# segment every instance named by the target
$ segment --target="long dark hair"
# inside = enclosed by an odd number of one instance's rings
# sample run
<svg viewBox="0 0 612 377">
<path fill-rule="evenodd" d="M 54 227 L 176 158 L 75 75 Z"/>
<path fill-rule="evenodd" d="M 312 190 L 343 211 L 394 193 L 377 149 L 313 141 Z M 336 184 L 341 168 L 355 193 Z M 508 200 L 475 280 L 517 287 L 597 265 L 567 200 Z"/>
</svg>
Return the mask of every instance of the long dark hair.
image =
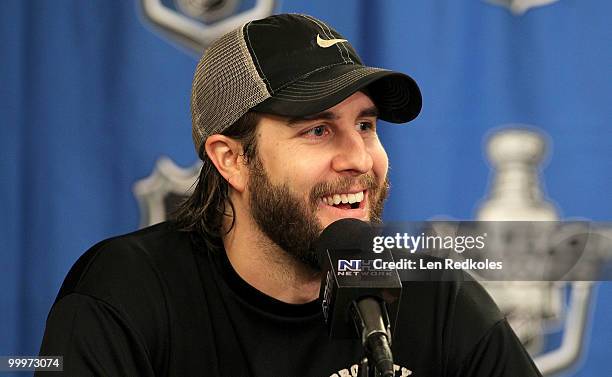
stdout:
<svg viewBox="0 0 612 377">
<path fill-rule="evenodd" d="M 207 155 L 203 143 L 199 148 L 199 156 L 203 163 L 200 174 L 192 195 L 185 200 L 171 216 L 178 226 L 180 230 L 193 232 L 200 242 L 204 242 L 204 246 L 211 250 L 222 249 L 222 226 L 224 216 L 232 216 L 232 222 L 228 231 L 234 226 L 234 206 L 229 197 L 229 184 L 220 173 Z M 261 117 L 255 112 L 248 112 L 221 133 L 238 141 L 242 144 L 242 153 L 245 163 L 251 162 L 256 153 L 256 129 Z M 231 211 L 227 212 L 229 204 Z"/>
</svg>

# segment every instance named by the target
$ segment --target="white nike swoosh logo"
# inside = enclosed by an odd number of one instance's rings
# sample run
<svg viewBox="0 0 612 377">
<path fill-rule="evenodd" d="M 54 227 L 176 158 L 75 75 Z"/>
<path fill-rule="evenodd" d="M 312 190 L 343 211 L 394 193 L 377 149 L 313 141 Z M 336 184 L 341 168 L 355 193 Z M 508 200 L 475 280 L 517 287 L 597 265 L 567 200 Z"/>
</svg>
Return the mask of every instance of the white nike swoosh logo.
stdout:
<svg viewBox="0 0 612 377">
<path fill-rule="evenodd" d="M 332 39 L 326 40 L 328 39 L 322 39 L 318 33 L 317 35 L 317 43 L 320 47 L 324 48 L 328 48 L 338 43 L 343 42 L 349 42 L 345 39 Z"/>
</svg>

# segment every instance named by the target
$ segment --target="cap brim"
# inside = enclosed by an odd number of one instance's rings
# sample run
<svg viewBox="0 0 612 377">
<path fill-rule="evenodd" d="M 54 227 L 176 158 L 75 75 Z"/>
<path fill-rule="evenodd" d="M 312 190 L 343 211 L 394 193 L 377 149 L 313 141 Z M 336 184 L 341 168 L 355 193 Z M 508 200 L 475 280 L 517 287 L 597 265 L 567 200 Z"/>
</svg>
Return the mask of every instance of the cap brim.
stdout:
<svg viewBox="0 0 612 377">
<path fill-rule="evenodd" d="M 419 114 L 422 104 L 421 93 L 415 81 L 407 75 L 398 72 L 352 64 L 344 64 L 326 68 L 294 82 L 276 92 L 272 96 L 253 108 L 256 111 L 291 117 L 311 115 L 324 111 L 336 105 L 354 93 L 365 88 L 379 110 L 379 118 L 392 123 L 403 123 L 413 120 Z"/>
</svg>

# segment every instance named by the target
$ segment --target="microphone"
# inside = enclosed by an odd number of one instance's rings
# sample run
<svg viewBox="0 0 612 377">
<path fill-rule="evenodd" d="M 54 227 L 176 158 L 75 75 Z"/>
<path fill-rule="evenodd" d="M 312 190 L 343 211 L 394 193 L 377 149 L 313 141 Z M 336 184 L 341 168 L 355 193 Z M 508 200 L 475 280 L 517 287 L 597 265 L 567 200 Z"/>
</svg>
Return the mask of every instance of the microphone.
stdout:
<svg viewBox="0 0 612 377">
<path fill-rule="evenodd" d="M 356 219 L 341 219 L 329 225 L 321 234 L 315 245 L 322 269 L 322 280 L 320 296 L 325 321 L 328 327 L 330 337 L 342 339 L 359 337 L 371 366 L 375 366 L 380 375 L 385 377 L 394 375 L 392 354 L 390 348 L 392 336 L 398 313 L 402 286 L 396 269 L 383 269 L 385 262 L 393 262 L 393 257 L 389 250 L 374 254 L 372 250 L 372 240 L 377 234 L 375 229 L 367 223 Z"/>
</svg>

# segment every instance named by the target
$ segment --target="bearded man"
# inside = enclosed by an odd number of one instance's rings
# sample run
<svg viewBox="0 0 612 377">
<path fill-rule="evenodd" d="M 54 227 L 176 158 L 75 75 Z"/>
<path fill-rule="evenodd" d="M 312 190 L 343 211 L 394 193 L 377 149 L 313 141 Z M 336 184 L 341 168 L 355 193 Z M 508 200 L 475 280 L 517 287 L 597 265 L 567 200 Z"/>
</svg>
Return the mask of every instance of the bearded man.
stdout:
<svg viewBox="0 0 612 377">
<path fill-rule="evenodd" d="M 307 15 L 278 15 L 246 24 L 220 38 L 205 52 L 196 69 L 191 102 L 193 139 L 203 166 L 195 191 L 170 221 L 99 243 L 82 256 L 69 273 L 48 318 L 41 355 L 63 355 L 65 375 L 146 376 L 355 376 L 362 352 L 360 340 L 328 338 L 318 299 L 321 279 L 320 265 L 311 245 L 325 227 L 338 219 L 350 218 L 379 223 L 387 189 L 388 158 L 377 134 L 377 119 L 401 124 L 417 117 L 421 107 L 421 93 L 412 78 L 401 73 L 365 66 L 347 40 L 325 23 Z M 539 372 L 494 304 L 477 282 L 414 282 L 404 285 L 399 318 L 392 345 L 396 376 L 538 376 Z"/>
</svg>

